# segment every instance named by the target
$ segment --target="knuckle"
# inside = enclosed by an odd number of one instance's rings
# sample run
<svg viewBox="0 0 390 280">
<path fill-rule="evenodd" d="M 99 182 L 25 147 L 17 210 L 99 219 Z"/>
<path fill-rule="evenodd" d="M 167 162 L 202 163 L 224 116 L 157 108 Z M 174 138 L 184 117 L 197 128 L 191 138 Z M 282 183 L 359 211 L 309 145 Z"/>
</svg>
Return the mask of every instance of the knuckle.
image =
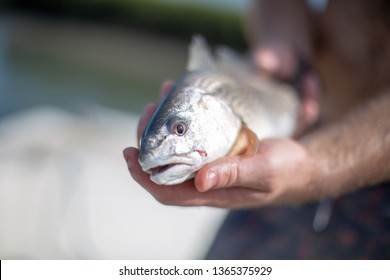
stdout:
<svg viewBox="0 0 390 280">
<path fill-rule="evenodd" d="M 223 186 L 231 186 L 236 185 L 240 183 L 240 176 L 239 166 L 237 162 L 233 162 L 227 164 L 220 169 L 219 174 L 218 174 L 220 179 L 219 180 Z"/>
<path fill-rule="evenodd" d="M 230 170 L 228 180 L 228 185 L 230 186 L 235 184 L 239 184 L 240 182 L 240 171 L 238 163 L 235 162 L 230 164 Z"/>
<path fill-rule="evenodd" d="M 269 191 L 275 189 L 277 186 L 277 177 L 279 176 L 277 167 L 273 161 L 271 160 L 264 159 L 264 163 L 257 169 L 253 169 L 250 174 L 247 175 L 253 178 L 258 178 L 253 183 L 257 185 L 260 185 L 263 190 L 265 191 Z"/>
</svg>

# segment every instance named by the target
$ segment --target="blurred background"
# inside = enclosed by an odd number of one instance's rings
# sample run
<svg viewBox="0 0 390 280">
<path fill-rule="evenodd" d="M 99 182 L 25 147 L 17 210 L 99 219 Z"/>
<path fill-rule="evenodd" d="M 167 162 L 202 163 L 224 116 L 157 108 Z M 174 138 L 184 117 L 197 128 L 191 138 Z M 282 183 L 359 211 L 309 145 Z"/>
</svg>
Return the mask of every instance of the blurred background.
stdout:
<svg viewBox="0 0 390 280">
<path fill-rule="evenodd" d="M 178 78 L 185 68 L 188 44 L 193 33 L 203 34 L 211 44 L 225 44 L 242 51 L 246 49 L 242 26 L 248 1 L 236 0 L 205 1 L 151 0 L 37 0 L 33 1 L 3 0 L 0 4 L 0 259 L 197 259 L 203 257 L 227 211 L 210 208 L 186 208 L 163 206 L 133 181 L 122 157 L 122 149 L 135 145 L 135 134 L 139 115 L 147 102 L 156 101 L 162 80 Z"/>
</svg>

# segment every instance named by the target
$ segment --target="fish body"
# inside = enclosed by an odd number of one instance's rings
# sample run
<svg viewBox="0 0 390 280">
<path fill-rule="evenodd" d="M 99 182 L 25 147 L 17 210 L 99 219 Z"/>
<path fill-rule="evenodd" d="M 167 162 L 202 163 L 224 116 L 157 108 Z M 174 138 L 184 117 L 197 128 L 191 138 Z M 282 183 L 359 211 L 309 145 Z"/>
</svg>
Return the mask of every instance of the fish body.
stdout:
<svg viewBox="0 0 390 280">
<path fill-rule="evenodd" d="M 181 183 L 193 177 L 200 168 L 206 164 L 228 154 L 249 154 L 256 149 L 258 138 L 263 138 L 281 136 L 290 136 L 294 130 L 296 122 L 299 102 L 296 94 L 291 87 L 257 77 L 254 72 L 228 51 L 221 51 L 218 59 L 214 58 L 204 39 L 195 35 L 190 46 L 190 55 L 186 72 L 179 80 L 160 104 L 150 121 L 142 137 L 140 144 L 139 163 L 144 171 L 150 173 L 151 180 L 158 184 L 169 185 Z"/>
</svg>

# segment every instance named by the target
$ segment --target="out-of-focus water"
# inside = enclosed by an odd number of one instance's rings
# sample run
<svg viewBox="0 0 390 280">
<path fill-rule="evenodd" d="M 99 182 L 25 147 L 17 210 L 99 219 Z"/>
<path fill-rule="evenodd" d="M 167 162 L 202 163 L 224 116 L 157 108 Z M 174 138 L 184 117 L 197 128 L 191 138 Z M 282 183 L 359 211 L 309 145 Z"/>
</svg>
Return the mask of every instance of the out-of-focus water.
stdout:
<svg viewBox="0 0 390 280">
<path fill-rule="evenodd" d="M 86 103 L 94 103 L 127 111 L 140 112 L 147 102 L 157 100 L 159 87 L 164 78 L 176 79 L 184 69 L 187 52 L 187 43 L 136 31 L 129 28 L 121 28 L 95 24 L 40 18 L 28 16 L 9 16 L 2 19 L 0 34 L 0 77 L 1 101 L 0 114 L 2 115 L 31 106 L 43 104 L 52 104 L 71 108 L 75 108 Z"/>
</svg>

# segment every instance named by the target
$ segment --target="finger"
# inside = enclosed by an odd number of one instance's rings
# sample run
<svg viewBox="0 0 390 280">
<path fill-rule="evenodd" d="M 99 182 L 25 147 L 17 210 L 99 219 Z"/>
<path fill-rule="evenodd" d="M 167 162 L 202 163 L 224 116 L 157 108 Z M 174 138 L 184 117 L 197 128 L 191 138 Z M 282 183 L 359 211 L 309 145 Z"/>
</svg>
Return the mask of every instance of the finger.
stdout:
<svg viewBox="0 0 390 280">
<path fill-rule="evenodd" d="M 162 85 L 160 89 L 160 100 L 162 100 L 169 92 L 173 87 L 174 86 L 174 82 L 170 80 L 166 81 L 162 84 Z"/>
<path fill-rule="evenodd" d="M 293 76 L 298 66 L 297 61 L 291 48 L 288 47 L 279 43 L 270 43 L 255 50 L 253 54 L 253 59 L 256 65 L 260 70 L 262 72 L 271 76 L 286 80 L 290 80 Z"/>
<path fill-rule="evenodd" d="M 157 107 L 157 105 L 153 103 L 150 103 L 145 106 L 144 111 L 141 116 L 138 124 L 137 133 L 137 143 L 139 143 L 140 139 L 141 138 L 144 131 L 154 113 Z"/>
<path fill-rule="evenodd" d="M 319 101 L 321 94 L 321 85 L 318 77 L 314 72 L 310 72 L 303 78 L 301 87 L 303 103 L 304 114 L 304 118 L 307 123 L 310 124 L 314 123 L 318 118 L 320 113 L 319 108 Z"/>
<path fill-rule="evenodd" d="M 254 156 L 249 158 L 229 157 L 225 157 L 217 160 L 207 165 L 199 170 L 195 178 L 195 187 L 201 192 L 205 192 L 212 189 L 218 189 L 230 187 L 253 187 L 260 188 L 265 179 L 261 177 L 265 172 L 267 166 L 263 167 L 264 163 L 258 160 L 258 157 Z M 262 169 L 263 173 L 258 171 Z M 264 188 L 263 191 L 267 189 Z"/>
<path fill-rule="evenodd" d="M 320 96 L 322 92 L 321 85 L 318 77 L 314 72 L 310 72 L 303 77 L 301 85 L 301 102 L 298 119 L 298 124 L 294 136 L 296 138 L 301 136 L 313 125 L 318 121 L 320 114 L 320 109 L 319 102 Z"/>
</svg>

